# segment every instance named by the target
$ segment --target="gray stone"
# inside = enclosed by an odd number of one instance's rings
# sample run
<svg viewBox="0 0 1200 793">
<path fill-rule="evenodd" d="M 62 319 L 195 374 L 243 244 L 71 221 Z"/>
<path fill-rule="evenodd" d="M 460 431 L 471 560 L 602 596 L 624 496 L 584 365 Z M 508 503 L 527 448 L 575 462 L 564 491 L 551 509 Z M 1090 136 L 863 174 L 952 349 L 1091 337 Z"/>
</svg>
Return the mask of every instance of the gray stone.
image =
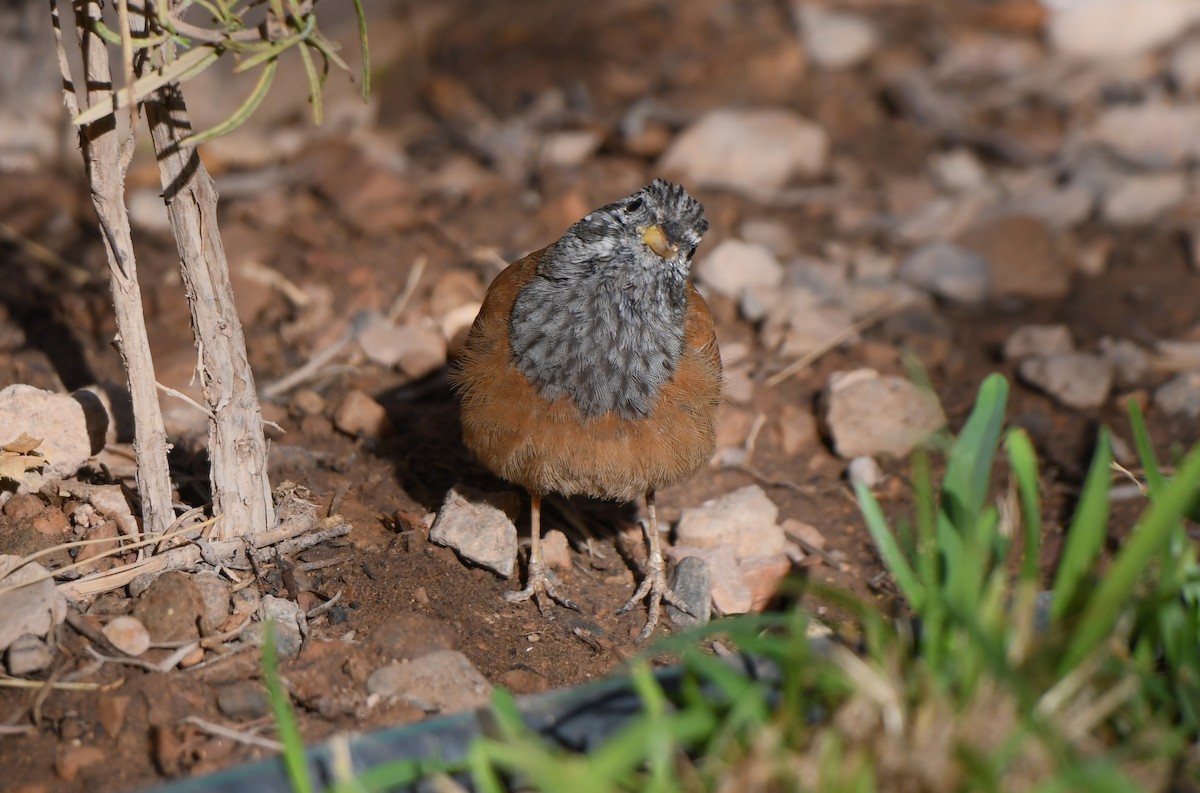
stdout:
<svg viewBox="0 0 1200 793">
<path fill-rule="evenodd" d="M 1141 104 L 1115 106 L 1103 112 L 1096 121 L 1090 133 L 1090 140 L 1107 148 L 1125 161 L 1140 167 L 1155 169 L 1177 168 L 1195 159 L 1200 150 L 1200 108 L 1192 105 L 1169 105 L 1159 101 Z"/>
<path fill-rule="evenodd" d="M 1128 387 L 1140 385 L 1149 371 L 1150 365 L 1149 356 L 1145 350 L 1130 340 L 1102 337 L 1099 342 L 1099 351 L 1109 361 L 1113 368 L 1115 381 L 1119 386 Z"/>
<path fill-rule="evenodd" d="M 988 298 L 990 283 L 990 273 L 987 261 L 981 256 L 955 244 L 937 240 L 927 244 L 912 252 L 902 263 L 899 269 L 899 276 L 910 283 L 936 295 L 960 302 L 976 303 Z"/>
<path fill-rule="evenodd" d="M 945 152 L 938 152 L 930 156 L 928 163 L 931 178 L 943 190 L 953 193 L 965 193 L 985 187 L 988 182 L 987 170 L 978 157 L 969 149 L 958 148 Z"/>
<path fill-rule="evenodd" d="M 448 492 L 430 532 L 430 539 L 437 544 L 450 547 L 463 559 L 493 571 L 506 578 L 511 576 L 514 570 L 517 551 L 517 532 L 513 521 L 518 517 L 520 505 L 519 498 L 514 492 L 488 493 L 459 485 Z"/>
<path fill-rule="evenodd" d="M 878 47 L 880 36 L 875 26 L 867 19 L 856 14 L 829 10 L 821 5 L 795 4 L 793 11 L 808 57 L 820 68 L 830 70 L 851 68 L 867 60 Z"/>
<path fill-rule="evenodd" d="M 716 613 L 723 615 L 746 613 L 751 609 L 754 599 L 753 594 L 743 578 L 733 546 L 726 544 L 711 548 L 701 548 L 678 545 L 668 548 L 665 552 L 667 556 L 678 563 L 689 557 L 697 557 L 703 560 L 709 570 L 712 595 L 712 604 Z"/>
<path fill-rule="evenodd" d="M 1074 348 L 1069 327 L 1061 325 L 1028 325 L 1020 326 L 1011 333 L 1004 345 L 1004 358 L 1009 361 L 1018 361 L 1033 355 L 1043 354 L 1073 352 Z"/>
<path fill-rule="evenodd" d="M 728 545 L 735 549 L 736 558 L 774 554 L 783 550 L 785 541 L 782 529 L 776 523 L 779 509 L 759 485 L 750 485 L 731 492 L 696 507 L 684 509 L 676 530 L 676 545 L 706 548 Z"/>
<path fill-rule="evenodd" d="M 277 652 L 284 657 L 293 657 L 301 651 L 308 628 L 305 613 L 298 604 L 288 599 L 268 595 L 263 597 L 261 607 L 261 615 L 263 622 L 270 619 L 275 621 L 275 635 Z"/>
<path fill-rule="evenodd" d="M 27 633 L 19 636 L 8 646 L 6 656 L 6 664 L 9 675 L 19 676 L 30 674 L 48 669 L 53 661 L 53 654 L 46 641 L 32 634 Z"/>
<path fill-rule="evenodd" d="M 0 594 L 0 615 L 5 615 L 0 621 L 0 651 L 6 650 L 22 635 L 29 634 L 39 637 L 45 636 L 65 619 L 67 606 L 66 598 L 55 586 L 45 567 L 35 561 L 19 566 L 23 560 L 20 556 L 0 555 L 0 587 L 27 582 L 38 581 Z"/>
<path fill-rule="evenodd" d="M 667 603 L 665 612 L 673 624 L 682 627 L 692 627 L 705 624 L 711 619 L 712 587 L 708 564 L 699 556 L 691 556 L 681 559 L 675 566 L 671 575 L 669 587 L 674 598 L 683 608 Z"/>
<path fill-rule="evenodd" d="M 774 194 L 796 177 L 815 177 L 826 169 L 830 146 L 829 137 L 822 127 L 790 111 L 775 109 L 747 110 L 720 109 L 709 112 L 677 136 L 658 163 L 657 171 L 676 175 L 691 186 L 727 188 L 753 195 Z"/>
<path fill-rule="evenodd" d="M 482 707 L 490 701 L 492 686 L 461 652 L 450 650 L 440 650 L 411 661 L 395 661 L 374 671 L 367 681 L 368 691 L 372 696 L 399 699 L 428 713 L 451 713 Z"/>
<path fill-rule="evenodd" d="M 205 570 L 197 573 L 193 576 L 193 580 L 201 597 L 203 605 L 202 620 L 202 629 L 205 634 L 216 632 L 226 620 L 230 613 L 230 586 L 225 580 L 215 573 Z"/>
<path fill-rule="evenodd" d="M 945 425 L 945 417 L 935 396 L 927 393 L 906 379 L 882 375 L 870 368 L 831 374 L 824 398 L 824 421 L 829 430 L 835 452 L 845 460 L 866 455 L 886 454 L 899 457 L 906 455 L 918 444 Z"/>
<path fill-rule="evenodd" d="M 729 239 L 723 241 L 696 264 L 696 278 L 703 284 L 719 293 L 735 299 L 740 298 L 744 290 L 753 287 L 777 288 L 783 281 L 785 273 L 784 268 L 769 250 L 762 245 Z"/>
<path fill-rule="evenodd" d="M 1022 380 L 1044 392 L 1065 407 L 1083 410 L 1097 408 L 1104 404 L 1111 389 L 1113 374 L 1111 362 L 1101 357 L 1084 353 L 1053 353 L 1026 358 L 1019 366 L 1018 372 Z"/>
<path fill-rule="evenodd" d="M 1193 419 L 1200 417 L 1200 372 L 1193 371 L 1179 374 L 1155 390 L 1153 400 L 1156 408 L 1172 415 L 1181 415 Z"/>
<path fill-rule="evenodd" d="M 396 660 L 409 660 L 421 657 L 436 651 L 457 649 L 457 640 L 454 630 L 442 620 L 416 612 L 399 612 L 390 615 L 371 633 L 370 640 L 386 657 Z"/>
<path fill-rule="evenodd" d="M 270 704 L 265 690 L 260 683 L 251 681 L 237 681 L 220 686 L 217 690 L 217 706 L 221 713 L 228 718 L 240 721 L 255 720 L 267 716 L 270 712 Z"/>
</svg>

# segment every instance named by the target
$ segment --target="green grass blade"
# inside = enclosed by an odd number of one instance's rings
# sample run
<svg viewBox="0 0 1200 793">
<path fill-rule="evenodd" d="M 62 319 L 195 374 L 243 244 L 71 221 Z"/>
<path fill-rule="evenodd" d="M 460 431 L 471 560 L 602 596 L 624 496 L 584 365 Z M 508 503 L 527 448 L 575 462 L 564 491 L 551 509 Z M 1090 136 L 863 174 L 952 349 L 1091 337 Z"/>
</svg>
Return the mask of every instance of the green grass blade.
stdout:
<svg viewBox="0 0 1200 793">
<path fill-rule="evenodd" d="M 855 489 L 864 519 L 885 564 L 891 572 L 901 590 L 914 609 L 919 611 L 925 597 L 925 590 L 900 548 L 896 539 L 887 523 L 877 500 L 865 484 L 857 482 Z"/>
<path fill-rule="evenodd" d="M 295 793 L 313 793 L 314 788 L 306 760 L 304 746 L 291 706 L 290 697 L 282 685 L 277 666 L 274 620 L 268 619 L 264 625 L 262 656 L 263 673 L 269 701 L 274 715 L 280 740 L 284 744 L 283 758 L 287 775 Z"/>
<path fill-rule="evenodd" d="M 298 47 L 310 88 L 310 101 L 312 105 L 314 123 L 319 126 L 322 122 L 323 118 L 322 79 L 318 73 L 306 43 L 301 43 Z"/>
<path fill-rule="evenodd" d="M 1151 558 L 1169 541 L 1184 511 L 1190 505 L 1200 483 L 1200 447 L 1187 455 L 1173 480 L 1162 489 L 1161 496 L 1152 501 L 1124 546 L 1114 559 L 1108 572 L 1086 604 L 1077 632 L 1071 640 L 1061 668 L 1064 672 L 1071 669 L 1098 646 L 1111 631 Z"/>
<path fill-rule="evenodd" d="M 1052 587 L 1051 618 L 1057 620 L 1062 618 L 1079 588 L 1090 572 L 1103 547 L 1107 535 L 1109 511 L 1109 485 L 1112 456 L 1110 435 L 1107 429 L 1101 429 L 1087 478 L 1067 534 L 1065 544 Z"/>
<path fill-rule="evenodd" d="M 959 532 L 973 531 L 975 521 L 987 496 L 993 462 L 1004 421 L 1008 391 L 1007 381 L 1000 374 L 991 374 L 983 381 L 971 414 L 952 448 L 943 483 L 942 506 Z"/>
<path fill-rule="evenodd" d="M 1038 580 L 1042 524 L 1037 461 L 1033 445 L 1024 429 L 1014 429 L 1008 433 L 1006 444 L 1010 465 L 1016 479 L 1021 508 L 1022 523 L 1024 530 L 1020 574 L 1023 581 Z"/>
<path fill-rule="evenodd" d="M 1160 491 L 1165 483 L 1154 451 L 1140 406 L 1136 400 L 1130 399 L 1127 406 L 1130 417 L 1131 428 L 1136 449 L 1146 477 L 1147 487 L 1151 496 Z"/>
</svg>

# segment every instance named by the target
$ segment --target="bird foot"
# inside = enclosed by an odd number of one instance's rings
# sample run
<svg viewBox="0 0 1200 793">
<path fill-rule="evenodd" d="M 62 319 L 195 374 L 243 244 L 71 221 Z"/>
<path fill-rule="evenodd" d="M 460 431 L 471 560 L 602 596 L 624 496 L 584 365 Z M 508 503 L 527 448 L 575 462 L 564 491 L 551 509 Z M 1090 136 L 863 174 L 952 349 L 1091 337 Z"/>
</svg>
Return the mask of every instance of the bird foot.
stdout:
<svg viewBox="0 0 1200 793">
<path fill-rule="evenodd" d="M 665 601 L 676 606 L 678 600 L 668 588 L 662 556 L 655 558 L 652 554 L 647 565 L 646 575 L 633 595 L 616 613 L 624 614 L 636 604 L 645 600 L 648 608 L 647 622 L 635 640 L 635 644 L 640 644 L 652 634 L 660 619 L 662 602 Z"/>
<path fill-rule="evenodd" d="M 527 585 L 523 590 L 505 593 L 503 597 L 508 603 L 515 603 L 533 599 L 544 617 L 549 617 L 546 604 L 547 597 L 564 607 L 576 611 L 580 611 L 579 607 L 566 597 L 558 592 L 547 571 L 538 563 L 531 560 L 529 568 Z"/>
</svg>

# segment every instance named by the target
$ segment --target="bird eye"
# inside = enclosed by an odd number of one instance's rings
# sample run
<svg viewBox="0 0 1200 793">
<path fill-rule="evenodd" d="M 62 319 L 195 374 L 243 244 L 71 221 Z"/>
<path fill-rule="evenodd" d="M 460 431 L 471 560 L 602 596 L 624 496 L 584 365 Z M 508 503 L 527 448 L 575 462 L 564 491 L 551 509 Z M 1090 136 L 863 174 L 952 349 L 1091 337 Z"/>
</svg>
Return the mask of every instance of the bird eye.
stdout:
<svg viewBox="0 0 1200 793">
<path fill-rule="evenodd" d="M 699 245 L 691 245 L 687 252 L 687 259 L 692 259 Z"/>
<path fill-rule="evenodd" d="M 626 212 L 635 212 L 641 209 L 644 202 L 641 197 L 637 197 L 628 202 L 624 207 Z"/>
</svg>

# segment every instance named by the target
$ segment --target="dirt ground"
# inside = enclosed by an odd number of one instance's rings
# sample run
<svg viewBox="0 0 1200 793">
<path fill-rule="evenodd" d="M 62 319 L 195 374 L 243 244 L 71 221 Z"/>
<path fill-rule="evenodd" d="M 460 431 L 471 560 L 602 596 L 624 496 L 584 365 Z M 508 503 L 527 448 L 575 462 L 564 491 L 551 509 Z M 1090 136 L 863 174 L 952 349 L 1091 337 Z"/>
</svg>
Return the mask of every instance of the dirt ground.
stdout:
<svg viewBox="0 0 1200 793">
<path fill-rule="evenodd" d="M 417 322 L 434 314 L 434 289 L 450 275 L 484 286 L 501 265 L 551 241 L 587 210 L 627 194 L 654 177 L 655 142 L 634 145 L 615 132 L 632 99 L 649 94 L 684 120 L 714 106 L 788 107 L 825 125 L 838 156 L 856 163 L 866 194 L 920 173 L 943 140 L 897 111 L 883 91 L 887 67 L 920 62 L 946 40 L 989 32 L 1036 41 L 1034 27 L 985 14 L 995 3 L 857 3 L 884 31 L 875 68 L 826 73 L 806 67 L 785 3 L 704 1 L 685 3 L 463 3 L 415 50 L 378 76 L 374 140 L 399 141 L 408 160 L 402 176 L 381 169 L 369 144 L 333 130 L 309 140 L 288 162 L 241 173 L 215 153 L 210 164 L 223 188 L 220 220 L 234 271 L 253 261 L 330 302 L 327 320 L 304 327 L 294 304 L 273 287 L 243 276 L 235 282 L 252 364 L 260 385 L 285 377 L 343 331 L 350 316 L 363 309 L 390 310 L 416 266 L 424 268 L 400 320 Z M 418 380 L 360 357 L 345 357 L 304 388 L 320 397 L 299 405 L 293 392 L 263 407 L 286 433 L 272 437 L 271 478 L 307 487 L 320 510 L 338 512 L 354 527 L 348 536 L 300 554 L 300 561 L 333 561 L 311 572 L 302 588 L 322 601 L 341 591 L 339 603 L 314 623 L 306 650 L 282 664 L 308 741 L 417 720 L 426 715 L 412 706 L 366 703 L 365 676 L 389 659 L 376 634 L 385 618 L 408 612 L 467 656 L 489 681 L 522 694 L 578 684 L 607 675 L 633 654 L 644 613 L 614 614 L 635 587 L 636 506 L 551 503 L 544 526 L 565 528 L 577 544 L 562 586 L 584 609 L 543 619 L 530 603 L 507 605 L 500 596 L 518 583 L 462 564 L 452 551 L 430 544 L 425 520 L 455 483 L 504 490 L 463 448 L 444 367 Z M 1070 410 L 1015 381 L 1015 367 L 998 352 L 1014 327 L 1062 321 L 1082 348 L 1107 335 L 1148 340 L 1187 337 L 1200 319 L 1200 283 L 1175 228 L 1101 229 L 1091 221 L 1076 231 L 1080 245 L 1101 235 L 1112 244 L 1103 274 L 1076 277 L 1064 298 L 938 307 L 946 343 L 927 366 L 953 429 L 962 425 L 981 379 L 998 370 L 1014 381 L 1009 416 L 1030 430 L 1042 456 L 1049 570 L 1100 424 L 1130 441 L 1119 393 L 1098 410 Z M 163 674 L 106 663 L 89 680 L 121 685 L 107 694 L 0 688 L 0 722 L 35 729 L 0 737 L 1 788 L 21 792 L 133 790 L 268 755 L 266 751 L 213 737 L 179 720 L 188 715 L 225 723 L 216 699 L 233 684 L 260 679 L 257 656 L 247 651 L 215 664 Z M 865 366 L 904 375 L 899 339 L 885 323 L 865 330 L 863 343 L 835 350 L 775 388 L 760 380 L 787 364 L 763 348 L 731 299 L 711 297 L 721 344 L 747 343 L 760 374 L 749 402 L 727 408 L 723 445 L 741 444 L 755 415 L 766 416 L 748 470 L 714 467 L 658 495 L 662 518 L 746 484 L 762 484 L 781 513 L 819 528 L 829 557 L 811 556 L 793 572 L 886 603 L 892 590 L 845 483 L 844 466 L 821 437 L 786 452 L 777 417 L 787 404 L 812 411 L 831 372 Z M 0 385 L 21 382 L 55 390 L 122 381 L 102 248 L 76 159 L 34 174 L 0 175 L 0 221 L 88 274 L 82 283 L 12 239 L 0 244 L 0 337 L 24 337 L 24 343 L 0 345 Z M 602 132 L 602 145 L 574 168 L 537 167 L 517 182 L 482 160 L 453 124 L 431 111 L 430 85 L 441 79 L 466 87 L 497 119 L 516 117 L 549 92 L 564 98 L 569 126 Z M 182 388 L 195 358 L 169 234 L 139 230 L 139 265 L 160 381 Z M 733 236 L 747 217 L 782 221 L 793 230 L 797 250 L 819 252 L 840 234 L 833 205 L 816 200 L 793 206 L 761 204 L 731 192 L 697 189 L 712 225 L 701 251 Z M 335 429 L 331 412 L 353 389 L 367 393 L 387 409 L 391 432 L 353 438 Z M 184 503 L 203 504 L 206 466 L 197 436 L 179 438 L 172 460 Z M 1068 120 L 1053 110 L 1034 107 L 1006 121 L 1012 135 L 1032 139 L 1058 135 Z M 902 514 L 908 504 L 907 462 L 885 459 L 878 492 L 889 514 Z M 1151 428 L 1163 454 L 1198 440 L 1196 423 L 1150 412 Z M 23 554 L 52 543 L 0 515 L 0 552 Z M 52 675 L 87 665 L 85 638 L 64 626 Z M 130 188 L 155 190 L 156 170 L 143 159 L 130 176 Z M 1117 502 L 1113 544 L 1130 527 L 1137 503 Z M 109 760 L 72 767 L 73 749 L 97 746 Z M 276 574 L 260 583 L 266 594 L 287 590 Z M 235 725 L 241 731 L 270 722 L 256 715 Z M 90 611 L 127 608 L 114 597 Z M 569 528 L 581 515 L 586 532 Z"/>
</svg>

